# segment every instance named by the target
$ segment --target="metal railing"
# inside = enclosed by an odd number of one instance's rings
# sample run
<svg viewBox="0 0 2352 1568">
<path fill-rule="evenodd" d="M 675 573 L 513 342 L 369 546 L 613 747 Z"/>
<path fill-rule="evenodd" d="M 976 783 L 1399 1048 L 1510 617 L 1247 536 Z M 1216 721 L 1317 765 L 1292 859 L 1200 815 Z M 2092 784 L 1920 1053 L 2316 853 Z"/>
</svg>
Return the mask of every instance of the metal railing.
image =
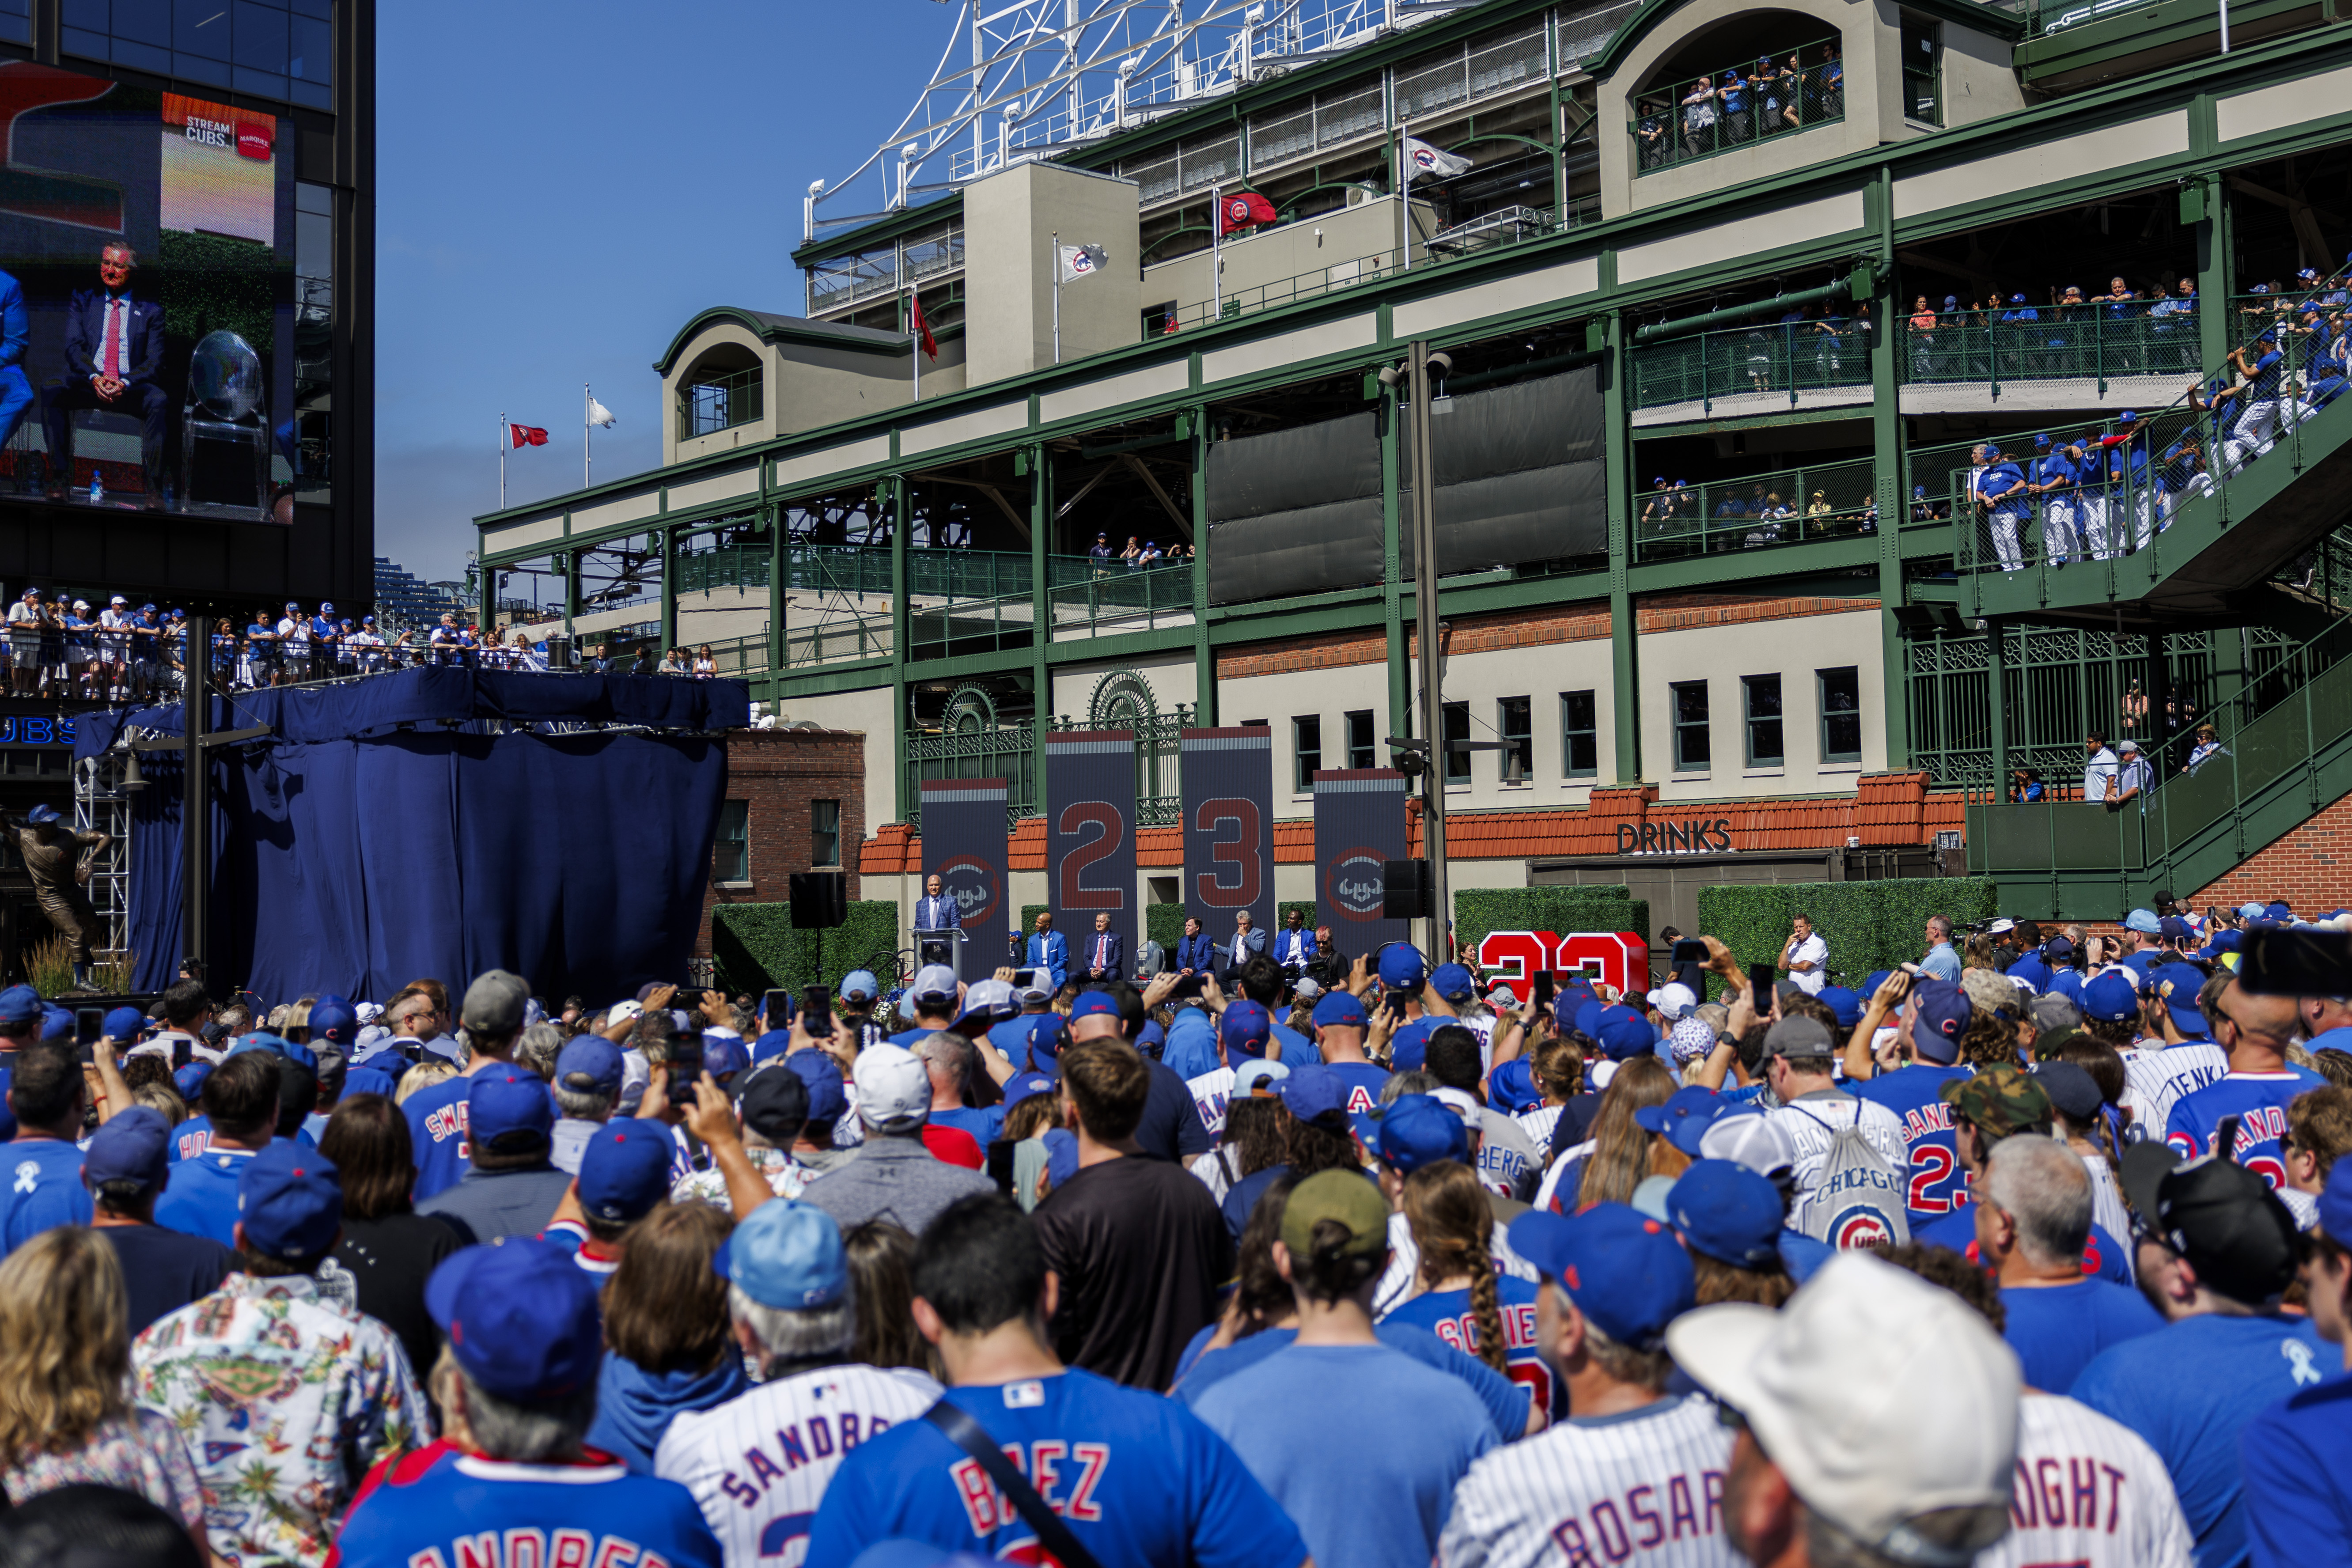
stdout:
<svg viewBox="0 0 2352 1568">
<path fill-rule="evenodd" d="M 1707 411 L 1725 398 L 1780 395 L 1793 405 L 1804 392 L 1838 388 L 1867 388 L 1870 381 L 1868 318 L 1810 317 L 1708 331 L 1634 348 L 1631 353 L 1634 408 L 1646 409 L 1696 402 Z"/>
<path fill-rule="evenodd" d="M 1864 458 L 1800 468 L 1713 483 L 1656 487 L 1635 497 L 1634 558 L 1644 562 L 1876 532 L 1879 522 L 1873 459 Z"/>
<path fill-rule="evenodd" d="M 719 432 L 761 419 L 764 407 L 764 369 L 756 364 L 680 385 L 677 398 L 677 439 L 683 440 Z"/>
<path fill-rule="evenodd" d="M 2045 454 L 2032 436 L 2004 438 L 2003 454 L 2041 493 L 2019 484 L 1992 498 L 1983 494 L 1984 472 L 1973 466 L 1952 474 L 1948 500 L 1956 521 L 1956 568 L 1962 573 L 2052 572 L 2122 554 L 2156 551 L 2139 568 L 2152 578 L 2163 574 L 2163 532 L 2181 509 L 2202 503 L 2230 510 L 2229 490 L 2250 463 L 2296 472 L 2334 444 L 2307 447 L 2305 426 L 2346 389 L 2343 310 L 2319 311 L 2314 326 L 2271 327 L 2236 349 L 2236 361 L 2176 401 L 2125 426 L 2119 419 L 2052 431 L 2050 452 L 2064 454 L 2078 470 L 2073 477 L 2041 460 Z M 2277 358 L 2266 363 L 2267 337 L 2274 338 Z M 2241 367 L 2259 367 L 2259 376 L 2243 377 Z"/>
<path fill-rule="evenodd" d="M 2133 300 L 2126 302 L 2078 302 L 2053 306 L 2009 305 L 1998 311 L 1967 310 L 1936 316 L 1933 326 L 1916 316 L 1906 320 L 1901 375 L 1910 384 L 1985 384 L 1997 399 L 2004 384 L 2056 381 L 2095 381 L 2098 395 L 2105 396 L 2110 380 L 2148 376 L 2186 377 L 2199 373 L 2199 334 L 2193 302 L 2184 310 L 2178 300 Z"/>
<path fill-rule="evenodd" d="M 1193 614 L 1192 578 L 1190 567 L 1182 565 L 1129 573 L 1089 574 L 1083 581 L 1054 586 L 1048 593 L 1048 620 L 1055 638 L 1083 634 L 1149 630 L 1163 625 L 1190 621 Z"/>
<path fill-rule="evenodd" d="M 1775 137 L 1840 121 L 1844 118 L 1844 68 L 1834 37 L 1777 50 L 1751 63 L 1717 70 L 1710 75 L 1648 89 L 1637 96 L 1637 118 L 1628 125 L 1640 175 L 1754 145 Z"/>
</svg>

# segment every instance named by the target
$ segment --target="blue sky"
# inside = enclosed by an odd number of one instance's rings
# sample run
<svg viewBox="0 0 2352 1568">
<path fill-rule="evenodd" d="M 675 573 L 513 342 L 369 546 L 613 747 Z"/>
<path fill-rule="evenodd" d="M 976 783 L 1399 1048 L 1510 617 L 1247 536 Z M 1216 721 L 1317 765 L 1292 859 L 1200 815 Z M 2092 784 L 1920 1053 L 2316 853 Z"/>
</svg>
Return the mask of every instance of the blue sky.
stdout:
<svg viewBox="0 0 2352 1568">
<path fill-rule="evenodd" d="M 658 462 L 660 392 L 651 363 L 696 310 L 722 303 L 800 314 L 805 296 L 788 253 L 800 242 L 801 196 L 811 178 L 838 182 L 906 113 L 945 44 L 958 10 L 935 0 L 861 0 L 842 7 L 793 0 L 672 0 L 657 8 L 612 0 L 406 0 L 379 8 L 376 550 L 428 577 L 457 576 L 474 541 L 470 518 L 497 505 L 499 415 L 549 429 L 550 445 L 509 457 L 508 500 L 514 504 L 577 487 L 581 479 L 583 380 L 620 422 L 596 433 L 596 476 L 612 479 Z"/>
</svg>

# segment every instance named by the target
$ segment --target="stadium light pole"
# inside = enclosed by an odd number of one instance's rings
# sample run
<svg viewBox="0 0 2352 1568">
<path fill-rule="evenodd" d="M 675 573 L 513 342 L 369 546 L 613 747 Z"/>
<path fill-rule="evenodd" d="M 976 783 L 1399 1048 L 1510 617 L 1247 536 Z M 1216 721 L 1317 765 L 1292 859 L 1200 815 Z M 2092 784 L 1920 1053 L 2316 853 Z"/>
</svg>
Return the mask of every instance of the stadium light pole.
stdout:
<svg viewBox="0 0 2352 1568">
<path fill-rule="evenodd" d="M 1425 797 L 1424 855 L 1430 868 L 1432 963 L 1449 963 L 1450 903 L 1445 854 L 1444 791 L 1450 760 L 1443 731 L 1442 672 L 1439 657 L 1439 626 L 1431 418 L 1433 357 L 1427 341 L 1416 339 L 1410 345 L 1408 395 L 1411 415 L 1412 527 L 1421 734 L 1428 743 L 1429 777 Z M 1440 355 L 1446 368 L 1451 359 Z"/>
</svg>

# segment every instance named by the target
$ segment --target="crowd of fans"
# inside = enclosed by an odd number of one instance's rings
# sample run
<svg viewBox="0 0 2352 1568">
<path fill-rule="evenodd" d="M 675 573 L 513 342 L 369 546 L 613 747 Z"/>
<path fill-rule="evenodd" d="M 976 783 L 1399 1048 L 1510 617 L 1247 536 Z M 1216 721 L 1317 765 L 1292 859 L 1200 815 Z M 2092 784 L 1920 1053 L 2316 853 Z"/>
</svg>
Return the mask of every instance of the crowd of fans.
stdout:
<svg viewBox="0 0 2352 1568">
<path fill-rule="evenodd" d="M 659 984 L 616 1002 L 540 1001 L 514 973 L 412 984 L 376 1005 L 328 995 L 217 1005 L 196 981 L 96 1017 L 17 987 L 0 993 L 10 1181 L 0 1204 L 0 1560 L 173 1564 L 926 1564 L 997 1560 L 1139 1564 L 1838 1563 L 2309 1564 L 2352 1560 L 2341 1466 L 2352 1429 L 2352 965 L 2324 966 L 2352 914 L 2300 921 L 2284 903 L 2192 913 L 2164 902 L 2105 932 L 1927 920 L 1917 962 L 1844 985 L 1841 938 L 1800 918 L 1769 966 L 1668 931 L 1650 990 L 1482 975 L 1402 944 L 1287 964 L 1244 947 L 1141 983 L 1015 968 L 968 985 L 935 965 L 894 996 L 862 971 L 804 1006 Z M 2246 984 L 2235 966 L 2283 939 L 2315 943 L 2314 994 Z"/>
</svg>

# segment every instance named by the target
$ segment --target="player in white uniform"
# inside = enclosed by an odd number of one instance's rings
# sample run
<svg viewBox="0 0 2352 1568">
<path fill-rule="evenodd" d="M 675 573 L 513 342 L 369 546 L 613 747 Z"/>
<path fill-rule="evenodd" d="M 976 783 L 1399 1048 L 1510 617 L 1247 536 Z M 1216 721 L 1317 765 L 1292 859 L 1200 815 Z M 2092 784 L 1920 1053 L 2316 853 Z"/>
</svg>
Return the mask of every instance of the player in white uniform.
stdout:
<svg viewBox="0 0 2352 1568">
<path fill-rule="evenodd" d="M 1722 1525 L 1732 1437 L 1708 1398 L 1664 1396 L 1672 1364 L 1659 1351 L 1666 1325 L 1696 1301 L 1694 1268 L 1674 1232 L 1621 1205 L 1601 1205 L 1571 1219 L 1538 1211 L 1513 1220 L 1509 1242 L 1534 1263 L 1542 1281 L 1537 1307 L 1538 1344 L 1575 1409 L 1610 1408 L 1614 1414 L 1562 1420 L 1539 1436 L 1489 1452 L 1459 1484 L 1439 1545 L 1442 1568 L 1525 1568 L 1563 1563 L 1650 1568 L 1717 1568 L 1741 1561 Z"/>
<path fill-rule="evenodd" d="M 2068 1397 L 2034 1392 L 2020 1401 L 2018 1447 L 2009 1533 L 1977 1557 L 1974 1568 L 2028 1568 L 2034 1564 L 2063 1563 L 2089 1568 L 2189 1568 L 2194 1544 L 2167 1468 L 2147 1443 L 2129 1428 Z"/>
<path fill-rule="evenodd" d="M 848 1363 L 857 1317 L 839 1229 L 823 1211 L 795 1203 L 773 1201 L 758 1208 L 731 1233 L 716 1263 L 730 1279 L 729 1307 L 736 1338 L 766 1380 L 750 1393 L 706 1412 L 683 1414 L 673 1421 L 656 1451 L 655 1474 L 687 1486 L 721 1544 L 728 1568 L 803 1564 L 817 1507 L 843 1458 L 876 1434 L 920 1416 L 940 1398 L 940 1385 L 921 1373 Z"/>
</svg>

